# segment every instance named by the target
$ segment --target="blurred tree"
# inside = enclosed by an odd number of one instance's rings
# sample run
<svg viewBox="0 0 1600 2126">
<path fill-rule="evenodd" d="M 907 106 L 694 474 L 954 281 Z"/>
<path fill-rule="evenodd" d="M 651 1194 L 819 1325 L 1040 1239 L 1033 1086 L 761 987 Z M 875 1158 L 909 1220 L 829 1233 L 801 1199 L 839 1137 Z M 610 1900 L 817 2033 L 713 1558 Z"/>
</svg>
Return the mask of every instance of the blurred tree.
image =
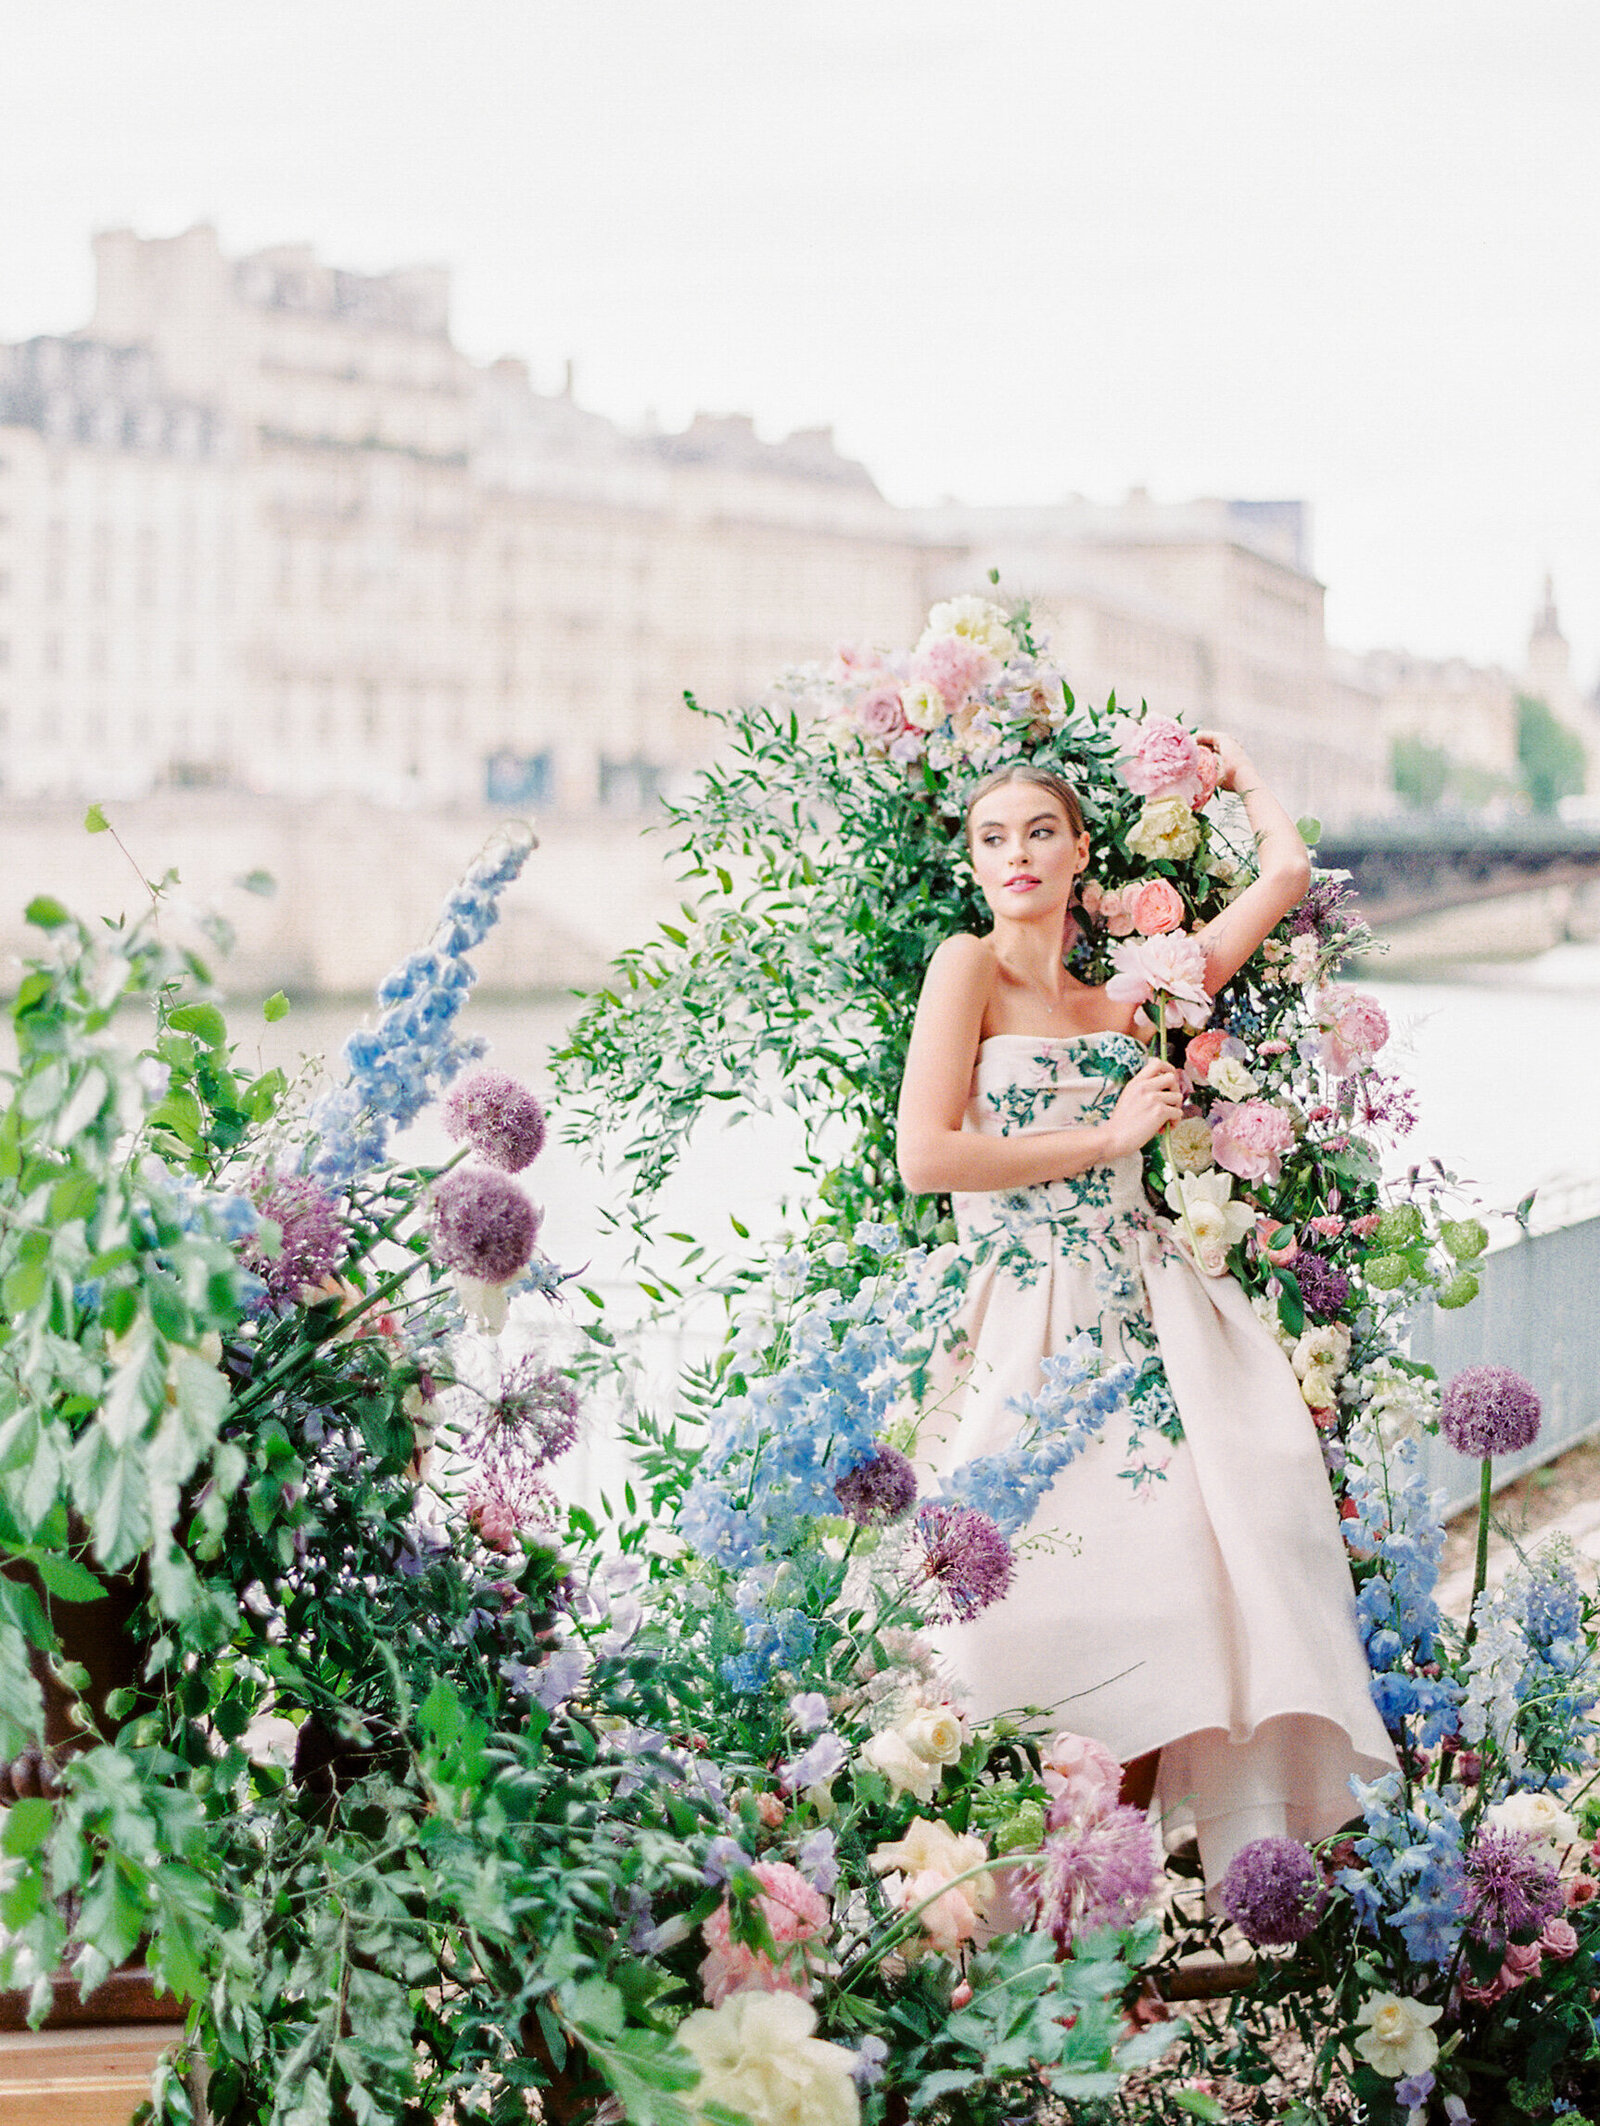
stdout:
<svg viewBox="0 0 1600 2126">
<path fill-rule="evenodd" d="M 1581 793 L 1585 785 L 1585 751 L 1578 736 L 1558 721 L 1546 703 L 1534 697 L 1518 696 L 1518 756 L 1524 787 L 1535 812 L 1554 813 L 1561 798 Z"/>
<path fill-rule="evenodd" d="M 1451 781 L 1452 763 L 1448 753 L 1413 735 L 1408 734 L 1395 737 L 1391 747 L 1391 779 L 1393 787 L 1407 805 L 1415 809 L 1432 809 L 1440 803 Z"/>
</svg>

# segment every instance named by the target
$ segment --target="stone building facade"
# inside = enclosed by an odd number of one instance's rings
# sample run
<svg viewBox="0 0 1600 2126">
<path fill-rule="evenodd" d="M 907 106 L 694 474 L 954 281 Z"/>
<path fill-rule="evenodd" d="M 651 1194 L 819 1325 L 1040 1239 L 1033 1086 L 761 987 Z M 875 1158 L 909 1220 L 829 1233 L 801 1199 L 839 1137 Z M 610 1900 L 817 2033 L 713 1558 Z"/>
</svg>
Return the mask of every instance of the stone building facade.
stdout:
<svg viewBox="0 0 1600 2126">
<path fill-rule="evenodd" d="M 435 268 L 366 276 L 327 266 L 299 245 L 228 259 L 208 226 L 156 241 L 118 230 L 96 239 L 96 308 L 84 333 L 0 350 L 0 788 L 7 797 L 128 796 L 159 788 L 227 785 L 273 798 L 351 797 L 388 806 L 516 805 L 569 816 L 636 811 L 707 752 L 707 731 L 681 700 L 686 689 L 712 707 L 752 697 L 785 665 L 824 656 L 840 641 L 910 642 L 931 598 L 980 585 L 989 567 L 1037 602 L 1075 687 L 1236 729 L 1299 807 L 1340 818 L 1385 804 L 1385 725 L 1369 688 L 1345 686 L 1331 662 L 1298 503 L 1066 504 L 1052 510 L 896 509 L 822 429 L 767 443 L 748 418 L 700 416 L 682 434 L 630 434 L 564 395 L 538 392 L 516 359 L 477 367 L 450 340 L 447 276 Z"/>
</svg>

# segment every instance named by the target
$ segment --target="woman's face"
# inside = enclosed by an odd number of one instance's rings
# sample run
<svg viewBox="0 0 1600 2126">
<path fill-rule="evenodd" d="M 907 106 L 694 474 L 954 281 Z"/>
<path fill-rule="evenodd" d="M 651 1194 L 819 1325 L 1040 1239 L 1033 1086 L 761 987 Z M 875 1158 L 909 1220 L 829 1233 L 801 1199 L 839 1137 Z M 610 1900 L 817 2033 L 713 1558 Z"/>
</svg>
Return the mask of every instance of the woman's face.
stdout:
<svg viewBox="0 0 1600 2126">
<path fill-rule="evenodd" d="M 1062 916 L 1071 898 L 1076 878 L 1088 863 L 1088 833 L 1075 834 L 1061 801 L 1040 784 L 1018 782 L 999 785 L 980 799 L 972 815 L 969 831 L 974 872 L 988 905 L 997 918 L 1026 920 L 1047 915 Z"/>
</svg>

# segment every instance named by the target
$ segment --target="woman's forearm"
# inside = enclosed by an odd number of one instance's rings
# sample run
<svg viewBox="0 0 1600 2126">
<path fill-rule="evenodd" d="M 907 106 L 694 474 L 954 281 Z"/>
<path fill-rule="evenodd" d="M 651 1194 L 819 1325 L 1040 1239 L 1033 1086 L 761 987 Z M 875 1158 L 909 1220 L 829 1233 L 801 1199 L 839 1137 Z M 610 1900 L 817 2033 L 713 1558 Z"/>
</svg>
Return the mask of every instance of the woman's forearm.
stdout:
<svg viewBox="0 0 1600 2126">
<path fill-rule="evenodd" d="M 1304 892 L 1310 880 L 1309 858 L 1299 831 L 1286 810 L 1261 779 L 1252 762 L 1250 769 L 1251 780 L 1236 792 L 1243 801 L 1256 842 L 1258 875 L 1295 888 L 1295 899 Z"/>
<path fill-rule="evenodd" d="M 961 1130 L 901 1135 L 898 1158 L 899 1170 L 907 1186 L 917 1194 L 1018 1189 L 1079 1175 L 1092 1167 L 1111 1163 L 1129 1149 L 1108 1122 L 1074 1129 L 1029 1132 L 1008 1138 Z"/>
</svg>

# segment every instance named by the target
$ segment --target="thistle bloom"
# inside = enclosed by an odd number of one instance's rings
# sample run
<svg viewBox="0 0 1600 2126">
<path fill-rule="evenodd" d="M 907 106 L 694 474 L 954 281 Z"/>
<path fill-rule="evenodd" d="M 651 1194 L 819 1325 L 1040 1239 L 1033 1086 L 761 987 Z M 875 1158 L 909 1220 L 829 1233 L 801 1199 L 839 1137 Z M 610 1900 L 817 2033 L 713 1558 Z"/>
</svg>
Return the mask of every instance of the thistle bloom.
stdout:
<svg viewBox="0 0 1600 2126">
<path fill-rule="evenodd" d="M 843 1513 L 862 1527 L 885 1526 L 903 1518 L 915 1503 L 918 1489 L 915 1471 L 909 1460 L 895 1448 L 878 1444 L 867 1457 L 835 1482 L 834 1489 Z"/>
<path fill-rule="evenodd" d="M 443 1121 L 452 1140 L 465 1139 L 482 1158 L 505 1173 L 522 1171 L 540 1154 L 546 1140 L 546 1118 L 535 1095 L 501 1071 L 481 1069 L 469 1073 L 451 1090 L 443 1105 Z"/>
<path fill-rule="evenodd" d="M 1457 1373 L 1444 1390 L 1440 1408 L 1441 1428 L 1459 1453 L 1477 1460 L 1518 1451 L 1534 1443 L 1540 1429 L 1541 1407 L 1539 1398 L 1528 1381 L 1508 1367 L 1476 1364 Z"/>
<path fill-rule="evenodd" d="M 489 1284 L 504 1284 L 529 1262 L 539 1227 L 541 1215 L 519 1187 L 500 1174 L 462 1168 L 444 1176 L 432 1189 L 432 1224 L 434 1255 L 442 1265 Z"/>
<path fill-rule="evenodd" d="M 918 1577 L 932 1584 L 930 1615 L 941 1621 L 966 1621 L 1003 1596 L 1010 1584 L 1014 1567 L 1010 1545 L 992 1518 L 975 1508 L 954 1507 L 935 1502 L 924 1506 L 916 1516 L 915 1537 Z"/>
<path fill-rule="evenodd" d="M 1255 1946 L 1291 1946 L 1311 1936 L 1327 1897 L 1321 1874 L 1310 1851 L 1300 1842 L 1284 1837 L 1269 1837 L 1244 1845 L 1230 1863 L 1220 1888 L 1220 1907 L 1246 1937 Z"/>
<path fill-rule="evenodd" d="M 554 1535 L 559 1511 L 555 1495 L 542 1480 L 526 1471 L 498 1461 L 478 1472 L 466 1496 L 466 1516 L 470 1526 L 487 1548 L 507 1555 L 516 1549 L 520 1536 Z"/>
</svg>

